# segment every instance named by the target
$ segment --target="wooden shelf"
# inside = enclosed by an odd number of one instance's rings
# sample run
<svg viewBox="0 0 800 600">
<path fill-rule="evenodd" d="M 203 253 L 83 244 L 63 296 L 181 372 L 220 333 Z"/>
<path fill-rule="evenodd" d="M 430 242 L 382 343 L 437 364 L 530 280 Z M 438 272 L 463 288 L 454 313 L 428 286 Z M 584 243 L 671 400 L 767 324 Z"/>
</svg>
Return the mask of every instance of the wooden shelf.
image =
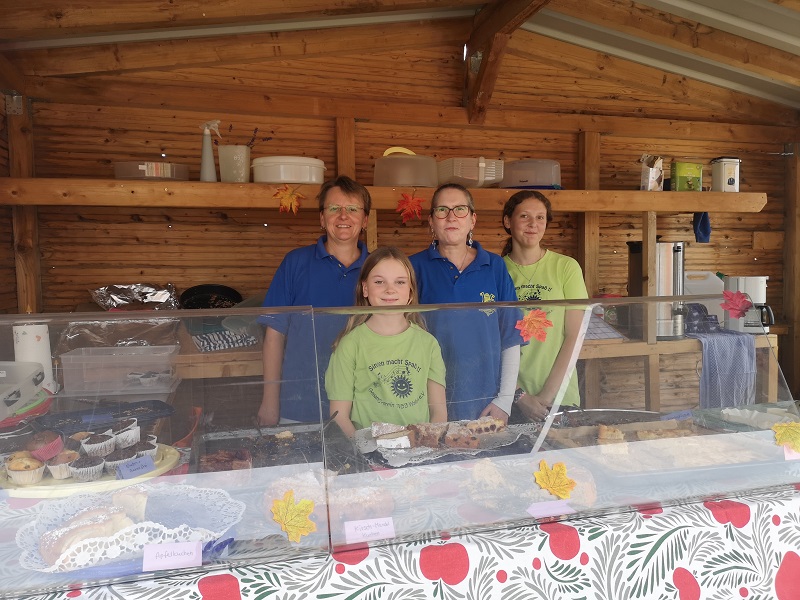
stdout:
<svg viewBox="0 0 800 600">
<path fill-rule="evenodd" d="M 156 181 L 55 178 L 0 178 L 0 206 L 89 206 L 175 208 L 279 208 L 279 201 L 272 196 L 281 186 L 262 184 L 209 183 L 190 181 Z M 556 212 L 759 212 L 767 203 L 766 193 L 602 191 L 558 190 L 540 190 L 551 200 Z M 408 188 L 368 187 L 373 200 L 373 208 L 380 210 L 395 210 L 402 193 L 412 193 L 428 202 L 434 188 Z M 492 188 L 471 189 L 479 210 L 501 210 L 507 198 L 519 190 Z M 319 185 L 291 184 L 304 197 L 303 209 L 317 210 L 315 198 L 319 190 Z"/>
</svg>

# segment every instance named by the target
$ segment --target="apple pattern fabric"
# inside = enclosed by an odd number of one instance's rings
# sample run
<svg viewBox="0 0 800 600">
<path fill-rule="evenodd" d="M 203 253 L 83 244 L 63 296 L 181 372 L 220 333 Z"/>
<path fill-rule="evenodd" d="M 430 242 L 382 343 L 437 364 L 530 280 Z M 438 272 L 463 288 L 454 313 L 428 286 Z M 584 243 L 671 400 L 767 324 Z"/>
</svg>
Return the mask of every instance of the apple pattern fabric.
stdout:
<svg viewBox="0 0 800 600">
<path fill-rule="evenodd" d="M 160 578 L 156 586 L 147 581 L 135 581 L 104 587 L 79 589 L 35 596 L 40 600 L 123 598 L 128 600 L 181 599 L 247 600 L 259 598 L 306 598 L 310 600 L 426 599 L 451 600 L 526 600 L 584 598 L 588 600 L 649 599 L 678 600 L 732 599 L 800 600 L 800 484 L 724 498 L 664 507 L 648 498 L 630 499 L 632 511 L 604 516 L 591 516 L 572 521 L 550 522 L 467 535 L 423 536 L 410 543 L 370 547 L 363 543 L 335 548 L 330 556 L 322 555 L 299 560 L 247 565 L 225 569 Z M 12 556 L 0 556 L 0 574 L 6 587 L 19 585 L 27 574 L 21 573 Z M 12 523 L 14 508 L 0 505 L 0 518 L 5 525 Z M 20 524 L 30 517 L 30 506 L 15 510 Z"/>
</svg>

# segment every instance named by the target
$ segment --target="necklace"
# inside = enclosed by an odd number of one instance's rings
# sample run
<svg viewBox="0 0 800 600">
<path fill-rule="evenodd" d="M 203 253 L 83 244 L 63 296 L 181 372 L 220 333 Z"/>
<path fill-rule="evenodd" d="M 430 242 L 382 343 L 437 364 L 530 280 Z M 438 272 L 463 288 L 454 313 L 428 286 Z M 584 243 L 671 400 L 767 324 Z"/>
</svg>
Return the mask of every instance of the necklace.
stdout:
<svg viewBox="0 0 800 600">
<path fill-rule="evenodd" d="M 458 266 L 459 273 L 463 272 L 464 268 L 465 268 L 465 264 L 469 255 L 469 247 L 467 247 L 463 258 L 461 262 L 459 268 Z"/>
<path fill-rule="evenodd" d="M 525 283 L 516 287 L 520 288 L 530 285 L 537 272 L 542 260 L 546 253 L 546 250 L 541 250 L 541 253 L 537 260 L 532 263 L 532 270 L 529 277 L 523 271 L 523 267 L 517 263 L 509 256 L 509 260 L 519 274 L 522 280 L 525 280 Z M 525 267 L 531 267 L 531 265 L 525 265 Z"/>
</svg>

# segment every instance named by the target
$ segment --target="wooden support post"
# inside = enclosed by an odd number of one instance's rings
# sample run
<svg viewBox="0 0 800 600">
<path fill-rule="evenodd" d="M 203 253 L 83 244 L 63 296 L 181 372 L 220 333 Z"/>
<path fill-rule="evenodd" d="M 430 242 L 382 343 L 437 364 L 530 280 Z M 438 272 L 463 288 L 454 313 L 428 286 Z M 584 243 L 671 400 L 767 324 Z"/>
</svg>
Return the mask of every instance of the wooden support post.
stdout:
<svg viewBox="0 0 800 600">
<path fill-rule="evenodd" d="M 336 169 L 337 176 L 345 175 L 355 179 L 356 173 L 355 150 L 355 119 L 346 117 L 337 117 L 335 130 L 336 140 L 336 158 L 337 162 Z"/>
<path fill-rule="evenodd" d="M 43 308 L 41 282 L 40 250 L 38 236 L 38 218 L 37 208 L 33 206 L 14 206 L 12 210 L 12 225 L 13 229 L 17 292 L 17 307 L 19 313 L 34 313 L 41 312 Z M 30 104 L 27 98 L 23 97 L 21 114 L 7 114 L 9 155 L 9 169 L 11 177 L 34 177 L 34 169 L 32 123 Z"/>
<path fill-rule="evenodd" d="M 652 211 L 643 213 L 642 234 L 643 241 L 642 249 L 643 296 L 650 297 L 656 296 L 657 288 L 656 265 L 656 241 L 657 213 Z M 645 407 L 649 410 L 660 410 L 660 381 L 659 354 L 646 356 L 644 368 L 645 372 Z M 649 344 L 657 344 L 657 328 L 656 324 L 657 310 L 656 304 L 648 303 L 645 307 L 643 322 L 644 334 L 644 340 Z"/>
<path fill-rule="evenodd" d="M 793 398 L 800 398 L 800 373 L 798 373 L 798 363 L 800 359 L 800 143 L 793 143 L 786 146 L 785 218 L 784 225 L 785 244 L 784 249 L 784 273 L 783 277 L 784 293 L 784 312 L 789 331 L 783 341 L 781 353 L 781 365 Z"/>
</svg>

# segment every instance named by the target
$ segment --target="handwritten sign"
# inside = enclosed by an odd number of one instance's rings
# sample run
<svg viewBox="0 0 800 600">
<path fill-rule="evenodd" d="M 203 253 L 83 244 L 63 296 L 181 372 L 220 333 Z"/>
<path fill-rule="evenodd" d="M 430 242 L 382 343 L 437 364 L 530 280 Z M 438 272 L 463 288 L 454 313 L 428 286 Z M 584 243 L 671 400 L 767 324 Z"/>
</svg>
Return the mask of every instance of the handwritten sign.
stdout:
<svg viewBox="0 0 800 600">
<path fill-rule="evenodd" d="M 537 502 L 528 507 L 527 512 L 533 517 L 538 519 L 547 517 L 560 516 L 576 513 L 576 511 L 568 505 L 565 500 Z"/>
<path fill-rule="evenodd" d="M 379 518 L 381 519 L 353 521 L 348 521 L 344 523 L 345 538 L 348 544 L 360 542 L 365 542 L 377 540 L 395 538 L 395 531 L 392 517 Z"/>
<path fill-rule="evenodd" d="M 153 571 L 198 566 L 202 566 L 202 543 L 199 541 L 157 544 L 149 544 L 144 546 L 143 571 Z"/>
<path fill-rule="evenodd" d="M 116 473 L 117 479 L 128 479 L 142 475 L 156 469 L 155 464 L 152 457 L 148 455 L 143 456 L 117 466 Z"/>
</svg>

